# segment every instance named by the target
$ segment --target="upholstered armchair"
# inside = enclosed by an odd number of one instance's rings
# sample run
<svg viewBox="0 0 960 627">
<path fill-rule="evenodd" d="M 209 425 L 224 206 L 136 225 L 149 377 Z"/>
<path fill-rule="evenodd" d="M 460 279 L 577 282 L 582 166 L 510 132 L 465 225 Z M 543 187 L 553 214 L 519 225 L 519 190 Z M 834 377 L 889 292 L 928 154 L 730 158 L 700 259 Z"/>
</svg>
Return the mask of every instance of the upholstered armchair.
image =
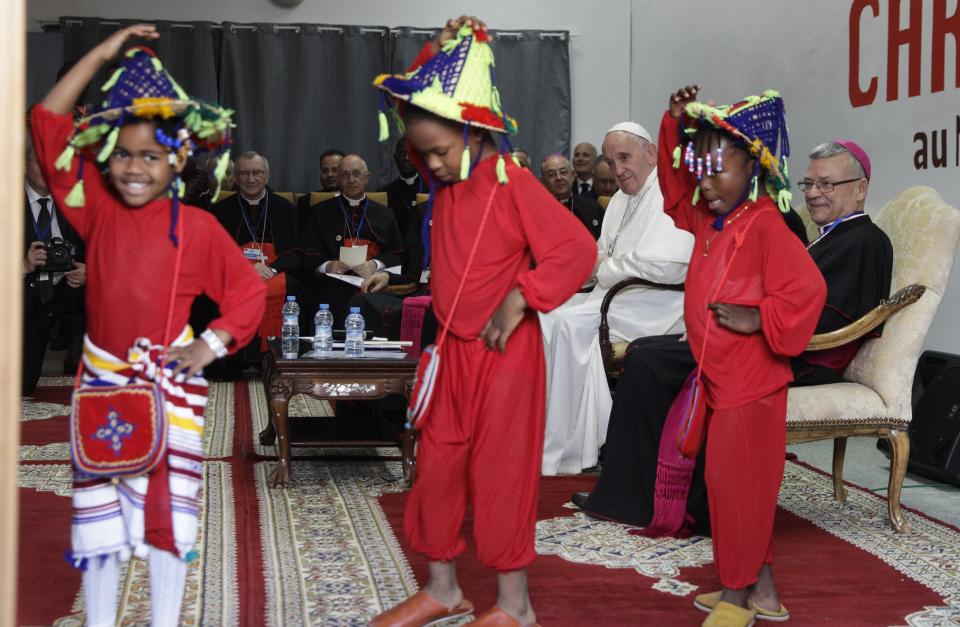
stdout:
<svg viewBox="0 0 960 627">
<path fill-rule="evenodd" d="M 825 349 L 860 337 L 886 318 L 882 337 L 865 341 L 844 375 L 845 382 L 827 385 L 791 388 L 788 395 L 787 438 L 789 444 L 834 438 L 833 478 L 835 500 L 843 501 L 846 495 L 842 475 L 847 436 L 883 437 L 890 441 L 892 453 L 888 489 L 888 506 L 891 523 L 897 531 L 906 532 L 910 527 L 901 514 L 900 496 L 909 456 L 908 426 L 912 418 L 911 392 L 914 373 L 924 340 L 946 287 L 960 237 L 960 212 L 945 203 L 935 190 L 925 187 L 912 187 L 900 194 L 877 213 L 873 220 L 890 238 L 894 253 L 892 284 L 893 297 L 878 309 L 843 329 L 813 337 L 810 350 Z"/>
</svg>

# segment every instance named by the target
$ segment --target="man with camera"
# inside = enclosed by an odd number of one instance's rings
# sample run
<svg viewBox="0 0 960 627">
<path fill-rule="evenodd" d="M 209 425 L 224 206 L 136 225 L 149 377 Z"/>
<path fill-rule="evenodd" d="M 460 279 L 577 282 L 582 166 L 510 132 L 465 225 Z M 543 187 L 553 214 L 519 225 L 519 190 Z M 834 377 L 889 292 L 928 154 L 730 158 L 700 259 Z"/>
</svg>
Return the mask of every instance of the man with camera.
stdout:
<svg viewBox="0 0 960 627">
<path fill-rule="evenodd" d="M 39 379 L 46 348 L 55 324 L 78 298 L 77 289 L 86 284 L 86 266 L 78 260 L 80 241 L 70 225 L 58 216 L 51 194 L 44 181 L 28 133 L 26 152 L 25 211 L 25 256 L 23 262 L 24 287 L 22 395 L 31 395 Z"/>
</svg>

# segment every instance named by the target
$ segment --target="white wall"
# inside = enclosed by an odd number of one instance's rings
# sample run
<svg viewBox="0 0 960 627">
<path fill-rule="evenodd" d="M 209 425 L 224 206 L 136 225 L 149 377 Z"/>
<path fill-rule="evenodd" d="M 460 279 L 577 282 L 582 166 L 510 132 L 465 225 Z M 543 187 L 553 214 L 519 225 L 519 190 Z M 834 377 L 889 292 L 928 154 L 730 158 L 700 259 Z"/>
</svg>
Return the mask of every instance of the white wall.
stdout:
<svg viewBox="0 0 960 627">
<path fill-rule="evenodd" d="M 266 0 L 127 0 L 121 4 L 114 0 L 31 0 L 28 4 L 28 28 L 38 30 L 40 20 L 57 20 L 61 15 L 146 19 L 292 23 L 317 23 L 390 26 L 441 27 L 448 17 L 479 13 L 491 29 L 514 29 L 567 30 L 571 34 L 570 53 L 572 96 L 572 142 L 591 141 L 599 145 L 604 132 L 615 123 L 627 119 L 629 112 L 629 77 L 630 0 L 605 0 L 588 5 L 575 0 L 505 0 L 484 4 L 464 0 L 401 2 L 394 0 L 306 0 L 298 7 L 291 9 L 280 8 Z"/>
<path fill-rule="evenodd" d="M 960 208 L 960 139 L 957 118 L 960 114 L 960 89 L 954 88 L 956 50 L 951 39 L 946 46 L 945 91 L 931 94 L 930 79 L 933 1 L 924 0 L 921 63 L 921 93 L 907 98 L 907 51 L 900 50 L 899 100 L 886 102 L 887 0 L 879 0 L 880 14 L 876 19 L 869 10 L 860 17 L 861 47 L 860 82 L 865 88 L 871 76 L 878 75 L 878 96 L 872 105 L 854 108 L 848 96 L 849 34 L 852 0 L 742 0 L 726 4 L 694 0 L 633 0 L 632 114 L 637 120 L 655 127 L 667 103 L 668 95 L 681 86 L 694 83 L 703 85 L 702 97 L 728 103 L 771 87 L 781 92 L 786 103 L 792 153 L 790 161 L 792 179 L 800 178 L 808 163 L 807 155 L 816 144 L 837 137 L 854 139 L 866 149 L 872 159 L 873 173 L 867 205 L 868 212 L 876 212 L 904 188 L 923 184 L 937 189 L 947 203 Z M 927 348 L 960 354 L 960 333 L 956 333 L 960 309 L 960 263 L 956 268 L 926 343 Z M 948 166 L 942 169 L 921 171 L 914 168 L 915 132 L 948 128 Z M 901 25 L 907 27 L 909 2 L 903 1 Z M 957 11 L 957 0 L 948 1 L 947 16 Z M 803 198 L 794 189 L 797 202 Z"/>
</svg>

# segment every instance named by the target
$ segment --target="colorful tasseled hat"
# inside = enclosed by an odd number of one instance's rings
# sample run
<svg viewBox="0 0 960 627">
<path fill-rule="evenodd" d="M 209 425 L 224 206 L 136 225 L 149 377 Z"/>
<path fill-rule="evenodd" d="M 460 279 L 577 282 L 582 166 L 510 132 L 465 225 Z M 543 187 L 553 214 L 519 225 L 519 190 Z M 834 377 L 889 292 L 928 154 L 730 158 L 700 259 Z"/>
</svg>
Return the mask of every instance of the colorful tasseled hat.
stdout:
<svg viewBox="0 0 960 627">
<path fill-rule="evenodd" d="M 674 167 L 679 168 L 682 152 L 685 165 L 700 178 L 705 170 L 709 176 L 715 171 L 723 171 L 722 152 L 718 149 L 715 161 L 709 153 L 705 157 L 696 157 L 692 138 L 703 123 L 707 123 L 726 132 L 733 137 L 757 159 L 749 199 L 755 201 L 757 197 L 760 171 L 764 173 L 764 184 L 769 195 L 775 199 L 781 211 L 785 213 L 790 210 L 791 195 L 787 162 L 790 152 L 787 127 L 785 119 L 783 101 L 778 92 L 768 89 L 760 96 L 749 96 L 733 105 L 713 106 L 697 101 L 689 103 L 686 107 L 686 115 L 681 122 L 681 144 L 686 140 L 686 146 L 683 152 L 679 144 L 674 154 Z M 694 204 L 699 200 L 699 185 L 694 194 Z M 775 157 L 779 147 L 780 157 Z"/>
<path fill-rule="evenodd" d="M 489 44 L 489 36 L 484 30 L 465 24 L 455 38 L 446 42 L 441 50 L 415 71 L 404 75 L 383 74 L 375 78 L 373 84 L 397 99 L 405 101 L 441 117 L 464 124 L 465 136 L 469 125 L 497 132 L 500 154 L 497 165 L 497 174 L 501 184 L 507 181 L 504 157 L 512 152 L 507 135 L 517 133 L 517 122 L 502 111 L 499 94 L 494 81 L 494 57 Z M 380 139 L 385 142 L 389 137 L 385 98 L 380 113 Z M 465 147 L 461 168 L 461 179 L 467 179 L 470 171 L 470 151 Z"/>
<path fill-rule="evenodd" d="M 79 153 L 78 181 L 66 198 L 67 205 L 77 207 L 84 205 L 83 176 L 84 161 L 91 158 L 103 164 L 114 150 L 121 127 L 131 119 L 177 119 L 177 132 L 171 137 L 157 127 L 156 136 L 157 142 L 171 149 L 171 164 L 176 158 L 190 156 L 195 148 L 219 150 L 231 143 L 232 111 L 190 98 L 163 67 L 160 61 L 150 49 L 138 45 L 125 53 L 119 67 L 101 88 L 108 95 L 99 108 L 77 121 L 67 146 L 56 162 L 57 169 L 70 170 L 73 158 Z M 179 199 L 184 193 L 183 182 L 177 177 L 172 186 L 173 212 L 170 236 L 175 243 L 174 230 L 177 218 Z M 214 172 L 218 194 L 221 181 L 229 164 L 229 149 L 222 153 Z"/>
</svg>

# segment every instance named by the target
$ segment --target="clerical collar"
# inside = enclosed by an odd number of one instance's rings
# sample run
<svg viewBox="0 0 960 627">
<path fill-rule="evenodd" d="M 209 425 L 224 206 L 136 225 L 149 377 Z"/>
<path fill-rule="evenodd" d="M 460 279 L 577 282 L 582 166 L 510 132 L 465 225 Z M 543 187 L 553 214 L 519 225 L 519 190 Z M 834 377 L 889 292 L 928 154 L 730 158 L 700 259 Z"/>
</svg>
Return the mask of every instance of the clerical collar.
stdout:
<svg viewBox="0 0 960 627">
<path fill-rule="evenodd" d="M 839 218 L 824 226 L 818 227 L 819 232 L 821 237 L 825 235 L 844 222 L 854 219 L 862 217 L 866 215 L 863 211 L 857 211 L 846 216 Z"/>
<path fill-rule="evenodd" d="M 347 201 L 351 207 L 356 207 L 362 204 L 366 199 L 366 193 L 357 199 L 352 199 L 345 196 L 346 195 L 341 195 L 343 199 Z"/>
<path fill-rule="evenodd" d="M 579 189 L 584 184 L 588 184 L 592 189 L 593 185 L 593 181 L 592 177 L 585 180 L 583 180 L 578 177 L 576 179 L 576 183 Z"/>
<path fill-rule="evenodd" d="M 408 186 L 413 186 L 416 182 L 419 175 L 415 174 L 413 176 L 408 178 L 406 177 L 400 176 L 400 178 L 404 183 L 404 184 Z"/>
<path fill-rule="evenodd" d="M 261 193 L 258 197 L 254 199 L 250 199 L 243 195 L 241 191 L 240 195 L 244 201 L 251 205 L 258 205 L 266 197 L 267 193 L 266 187 L 264 188 Z"/>
</svg>

